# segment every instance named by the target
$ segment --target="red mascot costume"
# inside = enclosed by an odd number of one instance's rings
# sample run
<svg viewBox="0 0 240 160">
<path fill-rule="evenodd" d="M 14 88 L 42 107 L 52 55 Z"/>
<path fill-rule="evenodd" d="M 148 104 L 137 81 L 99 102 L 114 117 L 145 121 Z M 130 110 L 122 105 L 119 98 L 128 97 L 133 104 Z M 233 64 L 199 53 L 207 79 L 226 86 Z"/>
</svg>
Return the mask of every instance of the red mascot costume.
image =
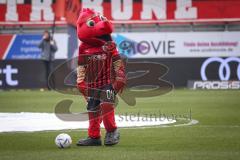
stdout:
<svg viewBox="0 0 240 160">
<path fill-rule="evenodd" d="M 122 91 L 125 84 L 125 72 L 123 63 L 119 54 L 116 48 L 116 44 L 112 41 L 111 34 L 113 31 L 113 25 L 104 16 L 88 8 L 82 10 L 77 21 L 77 36 L 82 42 L 79 48 L 79 52 L 77 74 L 77 82 L 78 88 L 87 100 L 87 107 L 89 119 L 88 138 L 79 140 L 77 145 L 82 146 L 97 146 L 102 144 L 101 140 L 100 125 L 102 121 L 106 130 L 104 142 L 105 145 L 116 145 L 119 141 L 120 135 L 117 129 L 114 116 L 114 103 L 116 94 Z"/>
</svg>

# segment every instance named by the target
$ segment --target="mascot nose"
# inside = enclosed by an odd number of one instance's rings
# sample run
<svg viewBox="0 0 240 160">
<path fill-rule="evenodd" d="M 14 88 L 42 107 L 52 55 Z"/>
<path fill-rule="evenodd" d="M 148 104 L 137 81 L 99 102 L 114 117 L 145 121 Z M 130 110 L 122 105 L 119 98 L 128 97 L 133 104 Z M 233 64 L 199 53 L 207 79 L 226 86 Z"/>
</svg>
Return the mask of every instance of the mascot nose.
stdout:
<svg viewBox="0 0 240 160">
<path fill-rule="evenodd" d="M 98 25 L 97 29 L 98 28 L 100 29 L 98 30 L 104 34 L 109 34 L 113 32 L 113 28 L 112 24 L 108 21 L 102 21 L 97 24 Z"/>
</svg>

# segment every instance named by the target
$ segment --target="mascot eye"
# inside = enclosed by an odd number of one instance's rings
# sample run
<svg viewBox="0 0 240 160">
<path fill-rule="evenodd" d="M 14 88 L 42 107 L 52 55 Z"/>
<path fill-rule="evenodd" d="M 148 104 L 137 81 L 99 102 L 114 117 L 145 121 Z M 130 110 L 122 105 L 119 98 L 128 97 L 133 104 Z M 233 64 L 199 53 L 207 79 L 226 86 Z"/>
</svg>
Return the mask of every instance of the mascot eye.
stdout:
<svg viewBox="0 0 240 160">
<path fill-rule="evenodd" d="M 90 20 L 86 22 L 87 26 L 92 27 L 96 24 L 95 23 L 93 20 Z"/>
<path fill-rule="evenodd" d="M 100 19 L 103 21 L 107 20 L 107 18 L 101 15 L 100 14 Z"/>
</svg>

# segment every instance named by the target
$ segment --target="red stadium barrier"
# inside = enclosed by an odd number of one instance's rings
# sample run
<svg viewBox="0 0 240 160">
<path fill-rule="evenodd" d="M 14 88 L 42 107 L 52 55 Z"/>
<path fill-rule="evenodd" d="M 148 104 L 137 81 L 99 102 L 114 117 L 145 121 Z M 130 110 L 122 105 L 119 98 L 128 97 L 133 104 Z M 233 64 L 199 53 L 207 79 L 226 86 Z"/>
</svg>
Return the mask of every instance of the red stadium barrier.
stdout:
<svg viewBox="0 0 240 160">
<path fill-rule="evenodd" d="M 54 20 L 56 20 L 56 25 L 65 25 L 67 22 L 74 25 L 79 12 L 82 7 L 87 7 L 92 8 L 102 13 L 116 24 L 143 24 L 166 23 L 174 24 L 177 23 L 197 23 L 220 22 L 240 22 L 240 1 L 232 0 L 193 0 L 155 0 L 155 2 L 146 0 L 138 1 L 130 1 L 121 3 L 121 0 L 115 0 L 114 4 L 108 1 L 100 2 L 102 1 L 84 1 L 80 2 L 75 0 L 66 0 L 64 4 L 61 0 L 56 0 L 56 4 L 49 1 L 45 1 L 35 0 L 30 3 L 21 3 L 21 1 L 9 0 L 0 2 L 0 26 L 19 25 L 52 25 Z"/>
</svg>

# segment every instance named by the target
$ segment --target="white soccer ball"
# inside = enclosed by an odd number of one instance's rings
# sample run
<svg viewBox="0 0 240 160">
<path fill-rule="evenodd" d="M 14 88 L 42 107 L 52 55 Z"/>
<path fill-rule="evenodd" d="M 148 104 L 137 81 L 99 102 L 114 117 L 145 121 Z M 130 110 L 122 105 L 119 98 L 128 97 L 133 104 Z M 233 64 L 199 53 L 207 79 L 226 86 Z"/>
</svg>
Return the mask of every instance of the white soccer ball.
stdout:
<svg viewBox="0 0 240 160">
<path fill-rule="evenodd" d="M 70 136 L 69 135 L 65 133 L 62 133 L 58 135 L 55 139 L 55 144 L 60 148 L 66 148 L 70 147 L 71 143 L 72 145 L 72 140 Z"/>
</svg>

